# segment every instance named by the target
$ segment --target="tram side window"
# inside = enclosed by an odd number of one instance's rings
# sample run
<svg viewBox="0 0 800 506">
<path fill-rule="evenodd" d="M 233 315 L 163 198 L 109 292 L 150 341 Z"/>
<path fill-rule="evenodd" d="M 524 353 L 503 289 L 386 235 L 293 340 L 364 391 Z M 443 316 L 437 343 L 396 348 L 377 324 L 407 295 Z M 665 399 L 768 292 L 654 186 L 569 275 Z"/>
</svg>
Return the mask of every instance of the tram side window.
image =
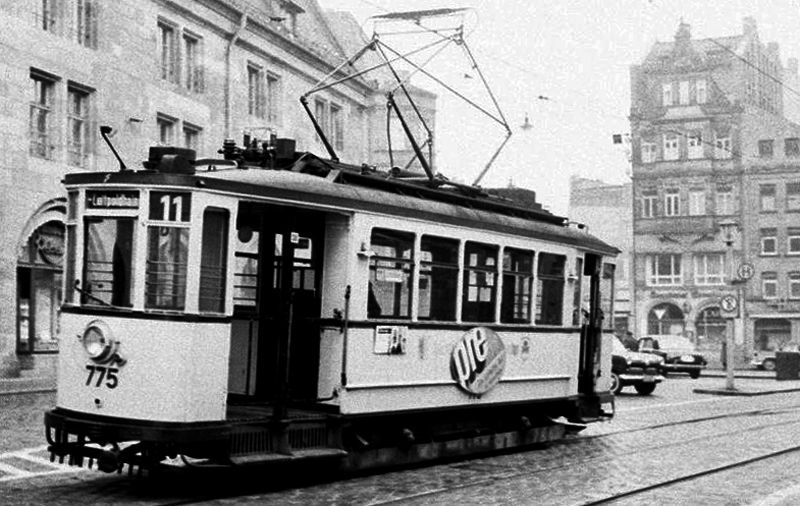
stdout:
<svg viewBox="0 0 800 506">
<path fill-rule="evenodd" d="M 497 265 L 498 248 L 495 246 L 471 242 L 467 242 L 465 246 L 465 252 L 464 289 L 462 307 L 462 320 L 476 322 L 491 322 L 495 320 Z"/>
<path fill-rule="evenodd" d="M 370 260 L 368 311 L 368 318 L 410 318 L 411 310 L 411 293 L 414 238 L 414 234 L 385 229 L 375 228 L 372 233 L 371 240 L 371 250 L 373 254 Z"/>
<path fill-rule="evenodd" d="M 530 308 L 533 279 L 533 252 L 529 251 L 506 248 L 503 255 L 503 290 L 501 306 L 501 323 L 531 323 L 531 318 Z"/>
<path fill-rule="evenodd" d="M 133 248 L 133 236 L 135 220 L 114 218 L 100 219 L 93 218 L 86 221 L 85 257 L 81 304 L 102 304 L 123 307 L 131 307 L 131 291 Z"/>
<path fill-rule="evenodd" d="M 614 329 L 614 302 L 615 280 L 615 271 L 616 267 L 614 264 L 604 263 L 603 266 L 602 277 L 600 285 L 601 299 L 601 307 L 603 318 L 602 327 L 606 329 Z"/>
<path fill-rule="evenodd" d="M 208 209 L 204 212 L 203 221 L 202 244 L 200 275 L 199 300 L 199 310 L 203 312 L 225 312 L 225 292 L 228 225 L 229 220 L 227 211 L 219 209 Z"/>
<path fill-rule="evenodd" d="M 457 240 L 428 236 L 423 236 L 421 240 L 421 247 L 418 318 L 428 320 L 455 321 L 459 270 L 458 259 L 459 244 Z"/>
<path fill-rule="evenodd" d="M 145 308 L 156 309 L 183 310 L 185 306 L 189 229 L 180 227 L 164 226 L 149 226 L 148 231 L 148 251 L 146 267 Z"/>
<path fill-rule="evenodd" d="M 258 280 L 258 255 L 259 233 L 248 226 L 239 227 L 234 250 L 235 254 L 234 291 L 233 295 L 234 305 L 255 307 L 257 302 Z"/>
<path fill-rule="evenodd" d="M 549 325 L 562 325 L 562 316 L 564 295 L 565 271 L 566 256 L 545 253 L 539 254 L 536 302 L 536 324 Z"/>
</svg>

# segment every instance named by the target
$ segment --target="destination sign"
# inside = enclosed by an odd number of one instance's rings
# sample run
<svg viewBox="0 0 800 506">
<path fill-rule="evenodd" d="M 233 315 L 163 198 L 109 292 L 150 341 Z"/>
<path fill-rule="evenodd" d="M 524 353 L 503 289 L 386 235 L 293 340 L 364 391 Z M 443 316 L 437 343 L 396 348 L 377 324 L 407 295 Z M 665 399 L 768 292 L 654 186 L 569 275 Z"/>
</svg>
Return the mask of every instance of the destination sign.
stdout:
<svg viewBox="0 0 800 506">
<path fill-rule="evenodd" d="M 90 191 L 86 191 L 86 207 L 90 209 L 139 209 L 139 191 Z"/>
</svg>

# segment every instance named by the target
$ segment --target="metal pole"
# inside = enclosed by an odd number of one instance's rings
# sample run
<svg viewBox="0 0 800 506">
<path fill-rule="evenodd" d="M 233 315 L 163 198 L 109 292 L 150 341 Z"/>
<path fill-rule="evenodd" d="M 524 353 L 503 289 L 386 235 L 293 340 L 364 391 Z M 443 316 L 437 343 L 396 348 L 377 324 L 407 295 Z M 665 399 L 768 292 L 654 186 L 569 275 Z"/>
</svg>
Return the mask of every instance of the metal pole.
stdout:
<svg viewBox="0 0 800 506">
<path fill-rule="evenodd" d="M 731 320 L 731 325 L 726 337 L 726 390 L 736 390 L 734 383 L 734 360 L 735 352 L 734 354 L 736 323 L 736 319 L 734 316 Z M 729 278 L 732 287 L 733 285 L 733 269 L 734 265 L 733 258 L 733 241 L 728 241 L 729 265 Z"/>
</svg>

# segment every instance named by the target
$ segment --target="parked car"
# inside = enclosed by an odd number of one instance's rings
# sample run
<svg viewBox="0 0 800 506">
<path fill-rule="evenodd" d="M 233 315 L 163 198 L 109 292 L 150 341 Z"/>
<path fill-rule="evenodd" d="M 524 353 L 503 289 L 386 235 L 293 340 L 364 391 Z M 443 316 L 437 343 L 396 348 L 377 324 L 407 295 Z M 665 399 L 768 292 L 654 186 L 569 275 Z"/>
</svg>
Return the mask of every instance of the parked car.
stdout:
<svg viewBox="0 0 800 506">
<path fill-rule="evenodd" d="M 639 352 L 660 355 L 664 360 L 663 373 L 688 373 L 691 378 L 699 378 L 703 369 L 707 368 L 707 360 L 703 355 L 697 352 L 693 343 L 687 338 L 675 335 L 660 335 L 656 336 L 646 336 L 639 339 Z"/>
<path fill-rule="evenodd" d="M 639 395 L 651 395 L 658 384 L 665 380 L 661 370 L 664 360 L 660 356 L 636 352 L 627 349 L 617 337 L 613 340 L 612 355 L 612 382 L 611 389 L 614 394 L 619 394 L 624 387 L 633 386 Z"/>
<path fill-rule="evenodd" d="M 758 369 L 769 371 L 775 371 L 776 367 L 775 351 L 765 351 L 753 351 L 753 358 L 750 363 L 750 365 Z"/>
</svg>

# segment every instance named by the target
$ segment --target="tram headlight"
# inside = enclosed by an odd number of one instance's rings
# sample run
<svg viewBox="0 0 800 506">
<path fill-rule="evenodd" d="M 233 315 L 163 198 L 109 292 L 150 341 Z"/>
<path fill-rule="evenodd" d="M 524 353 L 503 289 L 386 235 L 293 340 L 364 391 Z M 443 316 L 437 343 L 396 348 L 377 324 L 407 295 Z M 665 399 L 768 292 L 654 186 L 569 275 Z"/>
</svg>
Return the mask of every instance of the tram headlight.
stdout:
<svg viewBox="0 0 800 506">
<path fill-rule="evenodd" d="M 103 363 L 108 361 L 117 356 L 117 351 L 120 343 L 114 338 L 110 328 L 106 323 L 100 320 L 96 320 L 87 325 L 83 333 L 81 340 L 84 348 L 91 359 L 96 362 Z"/>
</svg>

